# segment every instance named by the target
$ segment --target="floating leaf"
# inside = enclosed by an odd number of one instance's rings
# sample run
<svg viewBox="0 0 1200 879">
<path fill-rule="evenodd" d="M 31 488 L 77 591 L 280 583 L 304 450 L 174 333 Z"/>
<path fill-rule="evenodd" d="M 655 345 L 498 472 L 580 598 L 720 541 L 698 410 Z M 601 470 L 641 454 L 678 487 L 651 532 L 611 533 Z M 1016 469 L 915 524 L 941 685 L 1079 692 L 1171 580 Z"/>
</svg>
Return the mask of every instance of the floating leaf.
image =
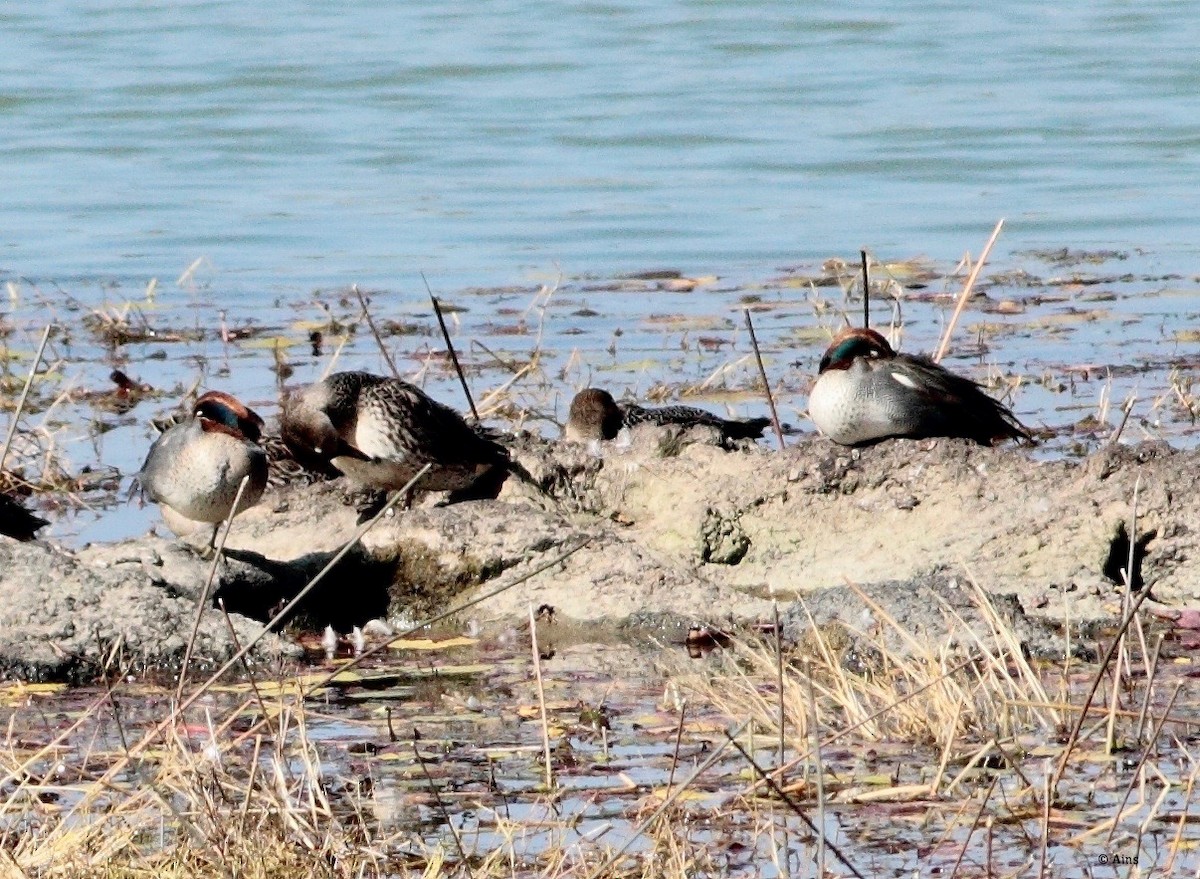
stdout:
<svg viewBox="0 0 1200 879">
<path fill-rule="evenodd" d="M 561 700 L 546 703 L 546 711 L 550 713 L 561 711 L 577 710 L 579 706 L 577 702 Z M 523 719 L 527 720 L 540 718 L 541 714 L 540 706 L 535 705 L 521 705 L 516 708 L 517 715 Z"/>
<path fill-rule="evenodd" d="M 67 685 L 62 683 L 32 683 L 10 682 L 0 685 L 0 704 L 11 707 L 19 706 L 35 696 L 44 696 L 60 693 L 67 689 Z"/>
<path fill-rule="evenodd" d="M 396 639 L 388 644 L 389 649 L 402 650 L 439 650 L 477 644 L 477 639 L 462 636 L 441 640 L 435 640 L 430 638 L 418 639 Z"/>
<path fill-rule="evenodd" d="M 239 346 L 248 349 L 260 349 L 273 350 L 279 348 L 287 348 L 297 343 L 296 339 L 282 336 L 265 336 L 242 341 Z"/>
</svg>

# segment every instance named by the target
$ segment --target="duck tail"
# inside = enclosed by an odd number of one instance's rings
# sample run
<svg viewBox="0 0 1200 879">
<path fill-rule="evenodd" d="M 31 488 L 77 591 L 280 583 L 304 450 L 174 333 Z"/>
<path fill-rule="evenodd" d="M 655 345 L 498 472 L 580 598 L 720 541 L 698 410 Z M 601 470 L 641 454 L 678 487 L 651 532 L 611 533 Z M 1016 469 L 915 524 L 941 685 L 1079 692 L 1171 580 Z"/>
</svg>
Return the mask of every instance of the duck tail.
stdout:
<svg viewBox="0 0 1200 879">
<path fill-rule="evenodd" d="M 722 430 L 727 439 L 761 439 L 766 428 L 771 425 L 771 420 L 765 416 L 748 419 L 727 419 L 723 421 Z"/>
<path fill-rule="evenodd" d="M 22 542 L 27 542 L 34 539 L 38 530 L 49 524 L 47 520 L 35 514 L 29 510 L 19 501 L 4 493 L 0 493 L 0 533 Z"/>
<path fill-rule="evenodd" d="M 1034 434 L 1013 416 L 1008 424 L 1009 432 L 1005 438 L 1010 438 L 1016 441 L 1019 445 L 1034 446 L 1038 446 L 1038 441 Z"/>
</svg>

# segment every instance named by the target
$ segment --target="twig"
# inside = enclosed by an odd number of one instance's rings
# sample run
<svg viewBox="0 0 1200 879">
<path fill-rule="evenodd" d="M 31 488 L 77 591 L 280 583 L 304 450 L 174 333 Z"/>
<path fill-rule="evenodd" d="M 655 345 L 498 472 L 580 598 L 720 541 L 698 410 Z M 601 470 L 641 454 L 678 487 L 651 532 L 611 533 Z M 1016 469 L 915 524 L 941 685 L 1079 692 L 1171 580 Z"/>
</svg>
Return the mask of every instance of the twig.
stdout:
<svg viewBox="0 0 1200 879">
<path fill-rule="evenodd" d="M 350 337 L 348 333 L 343 333 L 338 344 L 321 374 L 322 381 L 330 375 L 340 356 L 343 349 L 349 341 Z"/>
<path fill-rule="evenodd" d="M 1182 682 L 1177 682 L 1149 741 L 1142 751 L 1137 765 L 1130 774 L 1130 781 L 1126 788 L 1124 795 L 1114 814 L 1106 843 L 1111 843 L 1118 821 L 1125 806 L 1129 799 L 1133 788 L 1152 747 L 1154 748 L 1182 686 Z M 1146 686 L 1149 690 L 1150 683 Z"/>
<path fill-rule="evenodd" d="M 970 840 L 982 817 L 988 801 L 1000 777 L 998 774 L 993 776 L 991 783 L 979 808 L 967 836 L 963 841 L 960 851 L 950 875 L 951 879 L 958 875 L 958 869 L 961 864 L 969 845 Z"/>
<path fill-rule="evenodd" d="M 1122 418 L 1117 428 L 1111 435 L 1106 444 L 1108 446 L 1113 446 L 1118 442 L 1128 421 L 1133 407 L 1136 401 L 1136 394 L 1131 394 L 1124 405 L 1123 410 Z"/>
<path fill-rule="evenodd" d="M 438 299 L 434 295 L 425 276 L 422 271 L 421 276 L 428 292 L 450 356 L 466 397 L 472 416 L 477 423 L 480 419 L 477 410 L 446 325 Z"/>
<path fill-rule="evenodd" d="M 588 879 L 598 879 L 602 876 L 607 876 L 611 867 L 616 864 L 630 845 L 643 834 L 698 777 L 714 765 L 724 752 L 727 746 L 732 742 L 736 745 L 735 737 L 739 735 L 750 725 L 751 721 L 747 719 L 732 733 L 726 732 L 727 740 L 716 746 L 706 760 L 699 765 L 678 788 L 668 794 L 661 805 L 628 834 L 620 847 L 615 851 L 596 869 L 588 875 Z"/>
<path fill-rule="evenodd" d="M 860 249 L 862 278 L 863 298 L 863 325 L 864 329 L 870 329 L 869 283 L 868 258 L 866 250 Z"/>
<path fill-rule="evenodd" d="M 1043 830 L 1041 836 L 1039 862 L 1038 879 L 1044 879 L 1047 865 L 1049 830 L 1049 818 L 1054 788 L 1056 781 L 1051 775 L 1045 775 L 1044 780 L 1042 819 L 1043 823 Z"/>
<path fill-rule="evenodd" d="M 1001 218 L 997 223 L 992 234 L 971 271 L 958 300 L 956 307 L 946 328 L 934 358 L 934 362 L 940 362 L 947 350 L 955 327 L 976 282 L 978 277 L 1003 226 L 1005 220 Z"/>
<path fill-rule="evenodd" d="M 1145 695 L 1135 728 L 1135 738 L 1140 744 L 1143 739 L 1143 731 L 1145 727 L 1145 722 L 1154 688 L 1153 685 L 1157 675 L 1162 645 L 1167 633 L 1161 632 L 1158 636 L 1149 665 L 1146 678 L 1147 682 Z"/>
<path fill-rule="evenodd" d="M 544 768 L 546 789 L 550 791 L 554 786 L 550 747 L 548 720 L 540 662 L 540 656 L 537 638 L 537 624 L 533 604 L 529 603 L 528 607 L 530 624 L 531 645 L 541 718 Z"/>
<path fill-rule="evenodd" d="M 501 366 L 511 372 L 515 372 L 526 369 L 529 364 L 520 367 L 516 362 L 508 358 L 503 357 L 490 349 L 487 345 L 477 339 L 471 339 L 471 346 L 480 348 Z"/>
<path fill-rule="evenodd" d="M 197 602 L 196 613 L 180 667 L 176 695 L 176 702 L 181 702 L 189 665 L 203 614 L 231 527 L 232 520 L 238 511 L 243 493 L 250 478 L 248 474 L 241 480 L 236 493 L 233 506 L 225 520 L 225 528 L 218 546 L 214 546 L 214 554 L 205 583 Z"/>
<path fill-rule="evenodd" d="M 945 774 L 959 721 L 966 698 L 964 695 L 956 702 L 954 715 L 949 725 L 945 744 L 942 750 L 942 755 L 936 772 L 929 788 L 929 796 L 934 797 L 938 796 L 940 786 Z"/>
<path fill-rule="evenodd" d="M 356 283 L 351 287 L 360 303 L 364 317 L 390 370 L 395 378 L 401 378 L 400 374 L 386 347 L 369 311 L 366 300 Z"/>
<path fill-rule="evenodd" d="M 816 783 L 818 823 L 822 828 L 826 826 L 826 794 L 824 784 L 824 776 L 820 737 L 818 730 L 817 705 L 811 664 L 805 663 L 805 677 L 807 682 L 810 734 L 813 742 L 812 751 L 816 768 Z M 821 836 L 818 840 L 818 849 L 817 858 L 818 870 L 817 875 L 825 876 L 826 854 L 825 838 Z M 782 772 L 779 781 L 783 781 Z"/>
<path fill-rule="evenodd" d="M 774 618 L 774 632 L 776 659 L 776 680 L 778 701 L 779 747 L 778 765 L 782 768 L 785 762 L 786 739 L 785 735 L 786 723 L 784 689 L 783 663 L 781 626 L 778 603 L 778 599 L 772 599 Z M 812 722 L 815 726 L 815 703 Z M 783 777 L 781 772 L 780 780 L 782 783 Z M 820 763 L 818 754 L 818 765 Z"/>
<path fill-rule="evenodd" d="M 684 727 L 684 720 L 686 712 L 686 698 L 680 702 L 679 711 L 679 721 L 676 733 L 671 765 L 667 787 L 669 792 L 674 783 L 675 772 L 677 767 L 681 740 Z"/>
<path fill-rule="evenodd" d="M 522 378 L 533 369 L 533 363 L 527 363 L 517 372 L 511 376 L 501 385 L 488 392 L 479 405 L 481 409 L 488 412 L 488 407 L 492 400 L 504 393 L 515 383 Z"/>
<path fill-rule="evenodd" d="M 774 587 L 771 583 L 773 614 L 776 668 L 777 706 L 779 732 L 777 767 L 780 783 L 784 781 L 784 766 L 786 759 L 786 724 L 783 661 L 782 631 L 778 601 L 774 596 Z M 817 786 L 819 822 L 824 827 L 824 793 L 819 744 L 816 722 L 815 700 L 812 687 L 811 670 L 806 664 L 805 670 L 809 688 L 810 707 L 809 730 L 816 744 Z M 783 854 L 781 873 L 785 879 L 790 879 L 789 838 L 787 822 L 783 820 L 781 833 Z M 823 840 L 818 840 L 817 875 L 824 875 L 825 856 Z M 772 836 L 774 842 L 774 821 L 772 815 Z"/>
<path fill-rule="evenodd" d="M 1124 635 L 1140 607 L 1151 591 L 1151 587 L 1148 582 L 1137 595 L 1126 614 L 1097 670 L 1077 720 L 1069 736 L 1056 768 L 1051 778 L 1050 791 L 1055 790 L 1077 741 L 1091 705 L 1106 670 L 1113 658 Z"/>
<path fill-rule="evenodd" d="M 19 419 L 44 352 L 53 324 L 47 324 L 37 350 L 23 389 L 11 417 L 9 430 L 3 448 L 0 452 L 0 472 L 2 470 L 15 435 Z"/>
<path fill-rule="evenodd" d="M 472 875 L 463 843 L 457 829 L 454 825 L 448 810 L 418 748 L 416 738 L 410 741 L 415 756 L 428 782 L 435 801 L 442 815 L 443 819 L 449 828 L 455 842 L 462 863 L 468 870 L 468 875 Z"/>
<path fill-rule="evenodd" d="M 785 448 L 784 436 L 778 416 L 754 329 L 749 309 L 744 309 L 745 321 L 749 334 L 770 412 L 773 425 L 781 450 Z"/>
<path fill-rule="evenodd" d="M 242 664 L 243 668 L 269 732 L 274 736 L 278 737 L 275 728 L 270 719 L 269 713 L 250 664 L 243 657 Z M 223 616 L 230 638 L 236 649 L 240 649 L 240 642 L 226 606 L 223 599 L 218 598 L 216 602 Z"/>
<path fill-rule="evenodd" d="M 800 807 L 786 792 L 782 790 L 764 769 L 754 760 L 753 756 L 736 741 L 727 731 L 726 734 L 727 739 L 758 774 L 761 781 L 767 784 L 770 789 L 801 819 L 813 834 L 822 840 L 822 844 L 855 876 L 859 879 L 866 879 L 862 875 L 834 843 L 826 838 L 823 828 L 819 828 L 803 811 Z"/>
<path fill-rule="evenodd" d="M 242 837 L 245 833 L 245 827 L 251 802 L 258 771 L 262 742 L 262 736 L 256 734 L 253 754 L 249 763 L 250 771 L 246 783 L 246 794 L 240 810 L 238 835 Z"/>
</svg>

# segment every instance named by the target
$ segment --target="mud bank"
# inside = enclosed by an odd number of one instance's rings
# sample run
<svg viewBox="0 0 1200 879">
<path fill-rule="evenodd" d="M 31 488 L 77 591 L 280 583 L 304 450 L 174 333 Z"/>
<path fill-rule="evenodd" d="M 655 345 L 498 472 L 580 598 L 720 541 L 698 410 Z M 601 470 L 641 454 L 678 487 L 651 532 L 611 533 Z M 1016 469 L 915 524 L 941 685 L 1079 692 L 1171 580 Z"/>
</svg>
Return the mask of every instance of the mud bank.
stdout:
<svg viewBox="0 0 1200 879">
<path fill-rule="evenodd" d="M 649 628 L 672 638 L 693 622 L 725 627 L 768 618 L 772 594 L 787 601 L 824 590 L 821 604 L 862 625 L 865 608 L 848 582 L 866 587 L 883 608 L 928 638 L 947 638 L 946 614 L 923 586 L 945 595 L 974 582 L 1025 618 L 1074 623 L 1112 618 L 1118 606 L 1120 569 L 1127 561 L 1133 489 L 1140 479 L 1134 583 L 1151 582 L 1156 601 L 1179 607 L 1200 603 L 1200 580 L 1189 560 L 1200 551 L 1200 501 L 1191 486 L 1200 454 L 1154 445 L 1115 447 L 1080 461 L 1037 462 L 1021 449 L 983 449 L 956 441 L 895 441 L 851 451 L 807 435 L 781 453 L 760 445 L 732 453 L 710 445 L 703 434 L 680 436 L 666 429 L 640 427 L 627 447 L 608 444 L 599 457 L 580 447 L 527 437 L 516 442 L 515 455 L 545 488 L 545 494 L 511 480 L 497 500 L 437 506 L 436 497 L 381 521 L 303 606 L 294 628 L 349 627 L 378 617 L 415 619 L 518 578 L 586 539 L 586 545 L 557 566 L 470 609 L 463 619 L 489 623 L 526 617 L 528 606 L 551 605 L 562 622 Z M 209 563 L 178 543 L 151 537 L 72 552 L 37 544 L 0 543 L 0 666 L 10 677 L 79 679 L 93 673 L 106 653 L 117 647 L 127 667 L 172 667 L 182 654 Z M 338 482 L 281 489 L 236 521 L 215 584 L 242 644 L 354 534 L 356 515 Z M 197 649 L 202 661 L 218 662 L 234 652 L 234 640 L 221 613 L 210 609 L 203 617 Z M 297 654 L 287 638 L 270 636 L 254 654 L 259 663 Z M 796 634 L 808 616 L 798 609 L 788 615 L 788 631 Z M 1028 641 L 1045 628 L 1021 629 Z"/>
</svg>

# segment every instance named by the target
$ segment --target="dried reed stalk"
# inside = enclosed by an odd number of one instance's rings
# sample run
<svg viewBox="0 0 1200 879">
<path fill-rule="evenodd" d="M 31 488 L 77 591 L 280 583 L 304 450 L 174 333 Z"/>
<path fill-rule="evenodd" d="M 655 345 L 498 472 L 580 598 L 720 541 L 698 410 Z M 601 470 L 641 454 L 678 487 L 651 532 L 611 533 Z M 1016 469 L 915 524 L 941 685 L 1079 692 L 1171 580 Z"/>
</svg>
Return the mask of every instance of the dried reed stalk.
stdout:
<svg viewBox="0 0 1200 879">
<path fill-rule="evenodd" d="M 751 720 L 745 720 L 733 733 L 726 732 L 726 741 L 714 747 L 708 758 L 701 763 L 696 768 L 680 786 L 666 796 L 662 804 L 628 834 L 620 847 L 610 855 L 607 859 L 588 875 L 588 879 L 597 879 L 610 875 L 610 869 L 618 862 L 630 845 L 658 820 L 682 793 L 688 789 L 691 784 L 718 761 L 728 745 L 732 742 L 736 745 L 735 739 L 750 726 Z"/>
<path fill-rule="evenodd" d="M 834 856 L 858 879 L 865 879 L 862 874 L 836 845 L 826 837 L 823 828 L 817 826 L 790 796 L 778 786 L 769 773 L 756 762 L 753 757 L 730 733 L 725 732 L 727 739 L 756 772 L 760 780 L 768 786 L 805 824 L 809 829 Z"/>
<path fill-rule="evenodd" d="M 390 354 L 387 349 L 370 313 L 367 302 L 356 283 L 352 289 L 360 304 L 362 313 L 393 376 L 398 379 L 402 378 Z"/>
<path fill-rule="evenodd" d="M 972 291 L 977 279 L 1004 224 L 1002 217 L 997 223 L 981 254 L 971 271 L 957 302 L 956 307 L 945 330 L 934 357 L 934 362 L 940 362 L 948 349 L 950 340 L 958 320 Z"/>
<path fill-rule="evenodd" d="M 540 710 L 545 782 L 547 791 L 552 791 L 554 786 L 553 770 L 552 766 L 549 734 L 548 717 L 545 700 L 543 679 L 541 669 L 541 661 L 537 638 L 537 624 L 533 604 L 529 603 L 528 608 L 529 614 L 532 655 Z"/>
<path fill-rule="evenodd" d="M 754 352 L 765 395 L 767 400 L 773 426 L 781 450 L 785 448 L 785 439 L 779 419 L 760 351 L 749 310 L 747 307 L 744 311 L 745 320 Z"/>
<path fill-rule="evenodd" d="M 218 545 L 214 547 L 213 556 L 205 583 L 197 602 L 196 612 L 180 668 L 176 694 L 176 702 L 181 701 L 190 661 L 205 607 L 208 601 L 217 568 L 222 557 L 233 519 L 238 512 L 243 494 L 250 478 L 248 474 L 241 480 L 231 509 L 224 522 L 225 527 Z"/>
<path fill-rule="evenodd" d="M 860 250 L 861 263 L 863 298 L 863 329 L 870 329 L 870 308 L 869 299 L 870 295 L 869 280 L 868 259 L 867 250 Z"/>
<path fill-rule="evenodd" d="M 37 369 L 41 361 L 53 324 L 47 324 L 40 341 L 20 396 L 11 417 L 10 426 L 3 448 L 0 452 L 0 471 L 1 473 L 15 435 L 19 419 L 27 399 Z"/>
<path fill-rule="evenodd" d="M 477 423 L 480 419 L 476 407 L 445 322 L 439 301 L 433 293 L 423 272 L 421 276 L 431 300 L 449 354 L 467 400 L 472 416 Z"/>
</svg>

